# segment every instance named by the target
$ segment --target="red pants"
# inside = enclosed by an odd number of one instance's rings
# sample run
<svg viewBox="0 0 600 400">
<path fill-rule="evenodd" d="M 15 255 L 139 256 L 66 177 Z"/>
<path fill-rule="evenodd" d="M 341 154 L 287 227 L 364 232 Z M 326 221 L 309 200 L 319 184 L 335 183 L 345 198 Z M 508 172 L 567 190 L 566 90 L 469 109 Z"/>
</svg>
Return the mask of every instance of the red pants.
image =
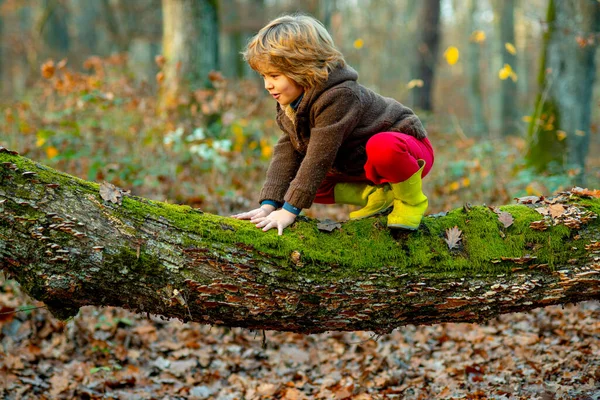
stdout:
<svg viewBox="0 0 600 400">
<path fill-rule="evenodd" d="M 327 174 L 317 192 L 314 202 L 322 204 L 335 204 L 334 193 L 334 188 L 337 183 L 344 182 L 363 182 L 371 184 L 398 183 L 406 180 L 420 169 L 417 160 L 422 159 L 426 162 L 422 175 L 423 178 L 428 174 L 434 162 L 434 152 L 428 139 L 419 140 L 412 136 L 406 134 L 394 132 L 383 132 L 375 135 L 369 139 L 366 146 L 367 160 L 364 166 L 364 176 L 348 176 L 337 174 Z"/>
</svg>

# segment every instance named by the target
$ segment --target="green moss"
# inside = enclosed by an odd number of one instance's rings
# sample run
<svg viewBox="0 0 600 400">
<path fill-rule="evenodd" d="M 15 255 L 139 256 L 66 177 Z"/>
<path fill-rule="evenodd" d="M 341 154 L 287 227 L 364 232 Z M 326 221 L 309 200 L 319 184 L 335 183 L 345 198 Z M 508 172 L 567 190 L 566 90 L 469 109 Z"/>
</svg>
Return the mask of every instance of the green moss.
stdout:
<svg viewBox="0 0 600 400">
<path fill-rule="evenodd" d="M 131 274 L 135 279 L 150 277 L 159 277 L 165 275 L 163 264 L 156 258 L 143 252 L 140 252 L 139 257 L 136 251 L 123 247 L 118 253 L 105 256 L 105 260 L 104 264 L 108 269 L 113 271 L 115 276 L 127 276 Z"/>
<path fill-rule="evenodd" d="M 385 217 L 345 222 L 341 228 L 329 233 L 319 232 L 314 221 L 301 218 L 280 237 L 275 230 L 264 233 L 250 222 L 200 212 L 187 206 L 174 205 L 133 197 L 124 197 L 121 205 L 112 207 L 116 217 L 133 223 L 132 229 L 139 228 L 148 218 L 168 220 L 172 227 L 192 234 L 182 238 L 184 247 L 201 247 L 220 254 L 231 262 L 247 263 L 244 249 L 250 249 L 252 259 L 266 272 L 263 279 L 324 282 L 335 280 L 352 280 L 367 273 L 391 270 L 400 274 L 408 273 L 417 276 L 432 274 L 453 279 L 472 275 L 476 273 L 491 274 L 509 273 L 516 264 L 510 261 L 494 262 L 503 258 L 518 258 L 534 252 L 538 256 L 536 263 L 560 264 L 574 255 L 561 242 L 570 240 L 574 232 L 563 226 L 552 227 L 546 232 L 538 232 L 529 227 L 531 222 L 541 219 L 541 215 L 525 205 L 508 205 L 500 208 L 513 215 L 515 223 L 504 229 L 495 213 L 483 206 L 453 210 L 443 217 L 425 217 L 420 229 L 413 232 L 387 230 Z M 151 277 L 164 268 L 161 262 L 142 252 L 139 259 L 133 250 L 126 249 L 110 259 L 111 267 L 119 271 L 125 268 Z M 462 231 L 462 241 L 456 249 L 449 250 L 445 240 L 445 231 L 456 226 Z M 86 190 L 98 197 L 98 186 L 77 179 L 69 186 L 77 191 Z M 598 211 L 600 205 L 597 201 L 589 201 L 587 205 Z M 300 260 L 291 259 L 292 252 L 300 252 Z M 0 154 L 0 161 L 7 155 Z"/>
</svg>

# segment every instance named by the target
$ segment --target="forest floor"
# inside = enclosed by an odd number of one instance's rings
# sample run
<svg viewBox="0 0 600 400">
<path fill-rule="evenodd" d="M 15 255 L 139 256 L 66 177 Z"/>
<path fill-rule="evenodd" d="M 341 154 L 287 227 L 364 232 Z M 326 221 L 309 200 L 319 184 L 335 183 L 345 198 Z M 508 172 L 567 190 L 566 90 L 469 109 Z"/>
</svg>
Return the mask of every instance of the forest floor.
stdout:
<svg viewBox="0 0 600 400">
<path fill-rule="evenodd" d="M 529 312 L 504 315 L 485 324 L 448 323 L 429 326 L 403 326 L 388 334 L 376 337 L 370 332 L 331 333 L 311 335 L 223 328 L 137 315 L 122 309 L 84 307 L 76 317 L 65 323 L 57 320 L 44 308 L 15 313 L 11 311 L 35 306 L 14 282 L 9 281 L 0 287 L 0 396 L 5 399 L 297 399 L 576 399 L 600 400 L 600 302 L 585 302 L 574 305 L 548 307 Z"/>
</svg>

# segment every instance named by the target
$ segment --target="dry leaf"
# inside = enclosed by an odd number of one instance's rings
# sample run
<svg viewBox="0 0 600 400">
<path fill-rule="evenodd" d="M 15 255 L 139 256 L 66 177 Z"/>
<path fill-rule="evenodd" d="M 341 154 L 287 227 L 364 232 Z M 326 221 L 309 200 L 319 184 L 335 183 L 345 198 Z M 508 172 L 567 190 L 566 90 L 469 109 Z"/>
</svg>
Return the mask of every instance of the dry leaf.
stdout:
<svg viewBox="0 0 600 400">
<path fill-rule="evenodd" d="M 543 200 L 543 195 L 542 197 L 534 196 L 524 196 L 526 197 L 515 198 L 518 204 L 534 204 L 542 200 Z"/>
<path fill-rule="evenodd" d="M 69 388 L 71 375 L 65 369 L 62 373 L 53 375 L 50 381 L 52 388 L 50 391 L 50 395 L 54 398 L 58 397 L 58 395 L 65 391 Z"/>
<path fill-rule="evenodd" d="M 113 185 L 107 182 L 103 182 L 100 186 L 100 194 L 103 200 L 112 202 L 120 205 L 122 200 L 122 190 Z"/>
<path fill-rule="evenodd" d="M 282 399 L 289 400 L 298 400 L 305 397 L 301 391 L 295 388 L 287 388 L 284 393 Z"/>
<path fill-rule="evenodd" d="M 550 211 L 548 207 L 538 207 L 534 210 L 541 214 L 545 216 L 550 214 Z"/>
<path fill-rule="evenodd" d="M 337 228 L 341 228 L 341 224 L 335 221 L 333 221 L 329 219 L 326 219 L 321 221 L 317 224 L 317 228 L 321 231 L 327 232 L 331 232 Z"/>
<path fill-rule="evenodd" d="M 450 250 L 451 249 L 458 247 L 458 243 L 462 240 L 461 236 L 462 232 L 457 226 L 454 227 L 446 230 L 446 237 L 445 240 Z"/>
<path fill-rule="evenodd" d="M 41 67 L 41 73 L 44 78 L 49 79 L 53 77 L 55 73 L 56 69 L 53 61 L 51 60 L 47 60 Z"/>
<path fill-rule="evenodd" d="M 557 218 L 561 216 L 565 213 L 566 209 L 565 208 L 562 204 L 553 204 L 549 206 L 550 215 L 554 218 Z"/>
<path fill-rule="evenodd" d="M 262 396 L 266 396 L 269 397 L 273 396 L 277 391 L 278 389 L 276 385 L 269 383 L 264 383 L 259 385 L 257 389 L 257 393 Z"/>
<path fill-rule="evenodd" d="M 574 187 L 576 188 L 571 189 L 571 193 L 580 196 L 582 196 L 600 198 L 600 189 L 594 190 L 590 190 L 586 188 Z"/>
<path fill-rule="evenodd" d="M 510 227 L 513 223 L 514 221 L 514 219 L 510 213 L 506 212 L 501 212 L 499 215 L 499 220 L 504 226 L 506 228 Z"/>
</svg>

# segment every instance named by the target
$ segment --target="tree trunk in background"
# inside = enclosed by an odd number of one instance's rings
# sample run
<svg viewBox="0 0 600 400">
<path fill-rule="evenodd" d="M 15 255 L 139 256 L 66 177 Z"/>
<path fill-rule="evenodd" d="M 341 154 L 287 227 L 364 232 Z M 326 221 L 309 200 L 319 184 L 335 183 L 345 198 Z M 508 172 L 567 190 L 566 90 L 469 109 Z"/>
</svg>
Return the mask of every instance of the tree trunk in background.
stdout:
<svg viewBox="0 0 600 400">
<path fill-rule="evenodd" d="M 6 60 L 10 62 L 6 69 L 5 74 L 7 78 L 8 88 L 11 98 L 18 98 L 24 95 L 31 81 L 39 79 L 39 60 L 40 56 L 38 52 L 39 42 L 39 33 L 35 33 L 35 15 L 30 7 L 20 7 L 13 14 L 11 18 L 5 19 L 4 28 L 9 45 L 5 47 Z"/>
<path fill-rule="evenodd" d="M 4 79 L 5 81 L 4 72 L 5 65 L 4 57 L 4 53 L 5 41 L 3 29 L 3 16 L 0 12 L 0 96 L 4 97 Z M 0 9 L 2 8 L 3 2 L 5 0 L 0 0 Z"/>
<path fill-rule="evenodd" d="M 433 111 L 432 98 L 432 91 L 438 55 L 440 23 L 440 0 L 423 0 L 420 6 L 420 10 L 418 18 L 417 49 L 414 79 L 423 79 L 424 84 L 422 88 L 415 87 L 412 92 L 413 96 L 413 101 L 411 105 L 416 108 L 427 111 Z"/>
<path fill-rule="evenodd" d="M 37 21 L 36 28 L 42 40 L 44 46 L 41 50 L 41 56 L 50 57 L 54 59 L 58 59 L 67 58 L 70 46 L 70 39 L 68 29 L 69 18 L 68 11 L 63 1 L 57 0 L 43 0 L 40 19 Z"/>
<path fill-rule="evenodd" d="M 468 70 L 468 97 L 472 115 L 472 123 L 471 132 L 479 137 L 488 131 L 487 123 L 484 114 L 484 107 L 481 86 L 481 68 L 480 64 L 481 52 L 481 44 L 474 40 L 472 33 L 479 29 L 478 23 L 476 22 L 477 6 L 477 0 L 469 0 L 468 27 L 467 34 L 470 38 L 469 42 L 467 66 Z"/>
<path fill-rule="evenodd" d="M 331 33 L 331 23 L 334 12 L 335 13 L 337 6 L 337 0 L 321 0 L 320 5 L 318 17 L 328 31 Z"/>
<path fill-rule="evenodd" d="M 264 0 L 248 0 L 241 2 L 238 0 L 220 0 L 219 9 L 222 37 L 220 42 L 221 46 L 221 70 L 226 76 L 240 78 L 257 77 L 244 60 L 241 54 L 250 38 L 253 36 L 266 24 Z"/>
<path fill-rule="evenodd" d="M 122 25 L 124 34 L 128 39 L 127 43 L 128 63 L 129 68 L 135 73 L 135 77 L 138 82 L 144 81 L 153 84 L 156 82 L 155 76 L 158 71 L 158 66 L 156 65 L 155 58 L 160 52 L 160 45 L 162 38 L 162 15 L 161 0 L 147 0 L 143 2 L 134 2 L 127 0 L 119 0 L 119 6 L 118 15 Z"/>
<path fill-rule="evenodd" d="M 514 8 L 515 0 L 496 0 L 493 4 L 495 11 L 496 28 L 499 32 L 500 47 L 501 55 L 501 62 L 503 69 L 507 64 L 517 74 L 517 56 L 506 49 L 507 44 L 515 46 Z M 518 117 L 517 112 L 517 83 L 510 77 L 501 81 L 499 96 L 500 96 L 499 125 L 500 132 L 503 136 L 516 134 Z"/>
<path fill-rule="evenodd" d="M 584 184 L 584 167 L 589 145 L 592 98 L 592 91 L 596 73 L 594 59 L 597 40 L 587 40 L 597 35 L 600 16 L 600 3 L 592 0 L 550 0 L 548 8 L 548 30 L 545 36 L 539 75 L 540 92 L 529 128 L 529 140 L 528 163 L 539 171 L 547 170 L 552 163 L 576 169 L 576 181 L 580 184 Z"/>
<path fill-rule="evenodd" d="M 239 0 L 220 0 L 219 7 L 219 13 L 222 35 L 220 39 L 220 54 L 222 62 L 221 65 L 221 72 L 227 77 L 241 78 L 243 75 L 243 70 L 241 64 L 243 61 L 240 53 L 241 49 L 241 33 L 238 31 L 240 22 L 239 9 Z"/>
<path fill-rule="evenodd" d="M 273 231 L 264 233 L 249 222 L 208 214 L 193 209 L 124 195 L 116 188 L 103 191 L 106 201 L 100 196 L 98 186 L 56 171 L 0 148 L 0 267 L 32 297 L 45 303 L 53 314 L 62 319 L 75 315 L 84 305 L 111 306 L 209 324 L 308 333 L 363 330 L 385 333 L 403 325 L 448 322 L 483 322 L 503 313 L 525 311 L 538 307 L 600 298 L 600 265 L 597 260 L 600 219 L 593 217 L 600 209 L 600 200 L 565 193 L 552 200 L 552 205 L 569 207 L 568 217 L 555 214 L 554 221 L 538 221 L 547 229 L 534 231 L 531 223 L 545 218 L 533 208 L 548 208 L 551 201 L 539 199 L 535 204 L 504 206 L 503 212 L 512 213 L 515 221 L 506 229 L 494 211 L 485 206 L 463 207 L 440 217 L 426 216 L 420 229 L 412 233 L 386 229 L 382 216 L 347 222 L 332 232 L 319 232 L 315 222 L 302 217 L 280 237 Z M 460 241 L 447 232 L 455 225 L 462 231 Z"/>
<path fill-rule="evenodd" d="M 189 91 L 208 85 L 208 75 L 211 70 L 219 70 L 218 53 L 219 49 L 218 42 L 219 33 L 216 0 L 162 0 L 163 18 L 163 55 L 165 59 L 165 64 L 163 68 L 164 80 L 161 84 L 159 103 L 162 111 L 176 107 L 181 100 L 188 101 L 180 98 L 189 96 Z"/>
<path fill-rule="evenodd" d="M 535 92 L 538 88 L 532 88 L 532 75 L 530 71 L 530 66 L 536 64 L 536 54 L 538 50 L 538 47 L 532 31 L 531 22 L 527 21 L 520 27 L 517 26 L 521 32 L 516 35 L 522 38 L 520 55 L 518 59 L 519 71 L 517 86 L 519 102 L 518 105 L 519 110 L 523 110 L 519 116 L 521 118 L 526 116 L 528 106 L 535 102 L 535 98 L 530 95 Z"/>
<path fill-rule="evenodd" d="M 117 11 L 112 6 L 110 0 L 100 0 L 102 11 L 103 19 L 107 29 L 108 34 L 107 39 L 108 37 L 107 45 L 114 48 L 116 52 L 123 52 L 127 51 L 129 39 L 125 31 L 127 27 L 119 22 Z M 117 0 L 114 4 L 120 7 L 122 4 Z"/>
<path fill-rule="evenodd" d="M 99 28 L 99 17 L 102 11 L 101 5 L 98 1 L 80 0 L 69 0 L 69 6 L 71 14 L 73 36 L 75 39 L 73 45 L 73 53 L 78 57 L 77 64 L 79 64 L 89 56 L 98 54 L 97 50 L 99 40 L 98 36 Z"/>
</svg>

